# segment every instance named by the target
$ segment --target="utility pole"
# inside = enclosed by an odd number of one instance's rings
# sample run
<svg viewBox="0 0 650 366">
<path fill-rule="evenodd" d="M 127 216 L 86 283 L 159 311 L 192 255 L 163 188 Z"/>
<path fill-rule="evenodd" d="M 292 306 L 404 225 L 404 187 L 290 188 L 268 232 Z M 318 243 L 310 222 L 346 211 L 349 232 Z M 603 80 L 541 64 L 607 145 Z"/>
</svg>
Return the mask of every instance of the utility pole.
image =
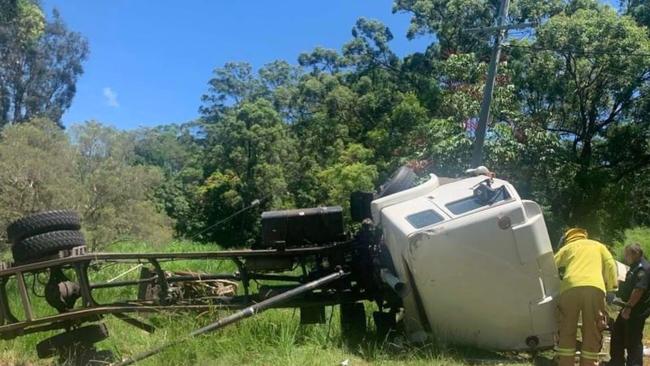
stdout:
<svg viewBox="0 0 650 366">
<path fill-rule="evenodd" d="M 487 78 L 482 101 L 478 124 L 475 133 L 475 141 L 473 146 L 472 163 L 472 167 L 477 167 L 482 164 L 483 156 L 483 148 L 489 116 L 489 111 L 493 94 L 494 85 L 497 72 L 498 64 L 500 57 L 502 40 L 506 37 L 506 33 L 510 26 L 503 26 L 508 16 L 509 0 L 501 0 L 497 21 L 497 26 L 492 28 L 482 29 L 481 30 L 495 29 L 496 33 L 489 66 L 488 69 Z M 519 28 L 519 26 L 513 27 Z"/>
</svg>

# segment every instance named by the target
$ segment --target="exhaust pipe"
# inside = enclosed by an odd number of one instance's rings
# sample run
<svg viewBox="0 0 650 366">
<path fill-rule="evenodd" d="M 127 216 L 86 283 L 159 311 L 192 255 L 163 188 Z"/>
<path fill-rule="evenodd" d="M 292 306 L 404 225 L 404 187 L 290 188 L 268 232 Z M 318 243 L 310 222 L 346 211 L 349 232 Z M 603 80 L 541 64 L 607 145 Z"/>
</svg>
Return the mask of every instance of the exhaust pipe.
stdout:
<svg viewBox="0 0 650 366">
<path fill-rule="evenodd" d="M 404 298 L 409 293 L 409 289 L 407 285 L 398 278 L 387 269 L 383 267 L 380 271 L 380 276 L 381 280 L 393 290 L 400 298 Z"/>
</svg>

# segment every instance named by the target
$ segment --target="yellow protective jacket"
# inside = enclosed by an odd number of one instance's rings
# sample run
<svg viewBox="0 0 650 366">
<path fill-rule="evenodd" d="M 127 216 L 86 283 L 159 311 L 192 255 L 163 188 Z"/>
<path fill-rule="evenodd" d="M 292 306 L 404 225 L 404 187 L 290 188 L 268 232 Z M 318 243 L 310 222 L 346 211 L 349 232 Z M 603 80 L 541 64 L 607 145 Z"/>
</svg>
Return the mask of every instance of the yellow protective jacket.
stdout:
<svg viewBox="0 0 650 366">
<path fill-rule="evenodd" d="M 586 231 L 582 229 L 571 229 L 566 234 L 565 244 L 555 255 L 555 261 L 558 269 L 564 268 L 564 274 L 560 290 L 561 293 L 571 288 L 585 286 L 590 286 L 599 288 L 604 292 L 611 291 L 617 287 L 617 266 L 615 261 L 606 247 L 598 241 L 588 239 Z"/>
</svg>

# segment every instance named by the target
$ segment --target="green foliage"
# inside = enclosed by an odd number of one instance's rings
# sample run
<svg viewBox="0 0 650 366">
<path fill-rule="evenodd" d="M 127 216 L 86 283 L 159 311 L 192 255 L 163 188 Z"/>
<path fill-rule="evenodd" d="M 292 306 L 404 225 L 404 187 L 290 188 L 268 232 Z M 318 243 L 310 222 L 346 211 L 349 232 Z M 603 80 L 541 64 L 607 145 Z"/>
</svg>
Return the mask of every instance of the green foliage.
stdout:
<svg viewBox="0 0 650 366">
<path fill-rule="evenodd" d="M 561 192 L 547 192 L 544 196 L 559 195 L 551 205 L 554 215 L 567 224 L 585 226 L 595 235 L 611 239 L 615 231 L 632 223 L 620 212 L 628 201 L 620 184 L 647 164 L 650 152 L 647 148 L 647 122 L 633 116 L 635 106 L 644 101 L 640 91 L 646 86 L 645 76 L 650 66 L 650 60 L 646 56 L 650 48 L 647 31 L 636 24 L 631 18 L 617 15 L 611 8 L 588 1 L 570 4 L 566 12 L 552 17 L 538 29 L 536 41 L 530 45 L 522 44 L 512 52 L 521 52 L 515 66 L 515 82 L 529 117 L 526 122 L 557 135 L 562 141 L 555 153 L 566 158 L 564 173 L 549 180 L 565 180 L 551 185 L 561 187 Z M 616 138 L 620 131 L 626 131 L 626 144 Z"/>
<path fill-rule="evenodd" d="M 332 205 L 342 205 L 347 213 L 349 208 L 349 198 L 351 193 L 355 191 L 373 191 L 378 176 L 377 167 L 368 163 L 372 157 L 372 151 L 358 144 L 350 144 L 341 154 L 338 162 L 325 169 L 318 173 L 317 177 L 321 182 L 321 187 L 325 191 L 326 203 Z"/>
<path fill-rule="evenodd" d="M 650 3 L 646 0 L 622 0 L 620 3 L 622 9 L 624 9 L 625 13 L 630 16 L 634 18 L 639 24 L 648 27 L 650 24 Z"/>
<path fill-rule="evenodd" d="M 242 189 L 241 180 L 237 174 L 229 169 L 222 173 L 218 171 L 212 173 L 198 189 L 198 195 L 204 216 L 208 222 L 215 223 L 231 215 L 244 206 L 245 202 L 240 193 Z M 236 245 L 237 241 L 233 242 L 229 235 L 238 231 L 241 227 L 241 222 L 238 220 L 225 222 L 210 232 L 210 239 L 215 241 L 220 240 L 229 245 Z M 236 239 L 246 238 L 241 236 Z"/>
<path fill-rule="evenodd" d="M 339 50 L 319 47 L 298 56 L 298 66 L 279 60 L 256 69 L 246 62 L 230 62 L 214 70 L 200 108 L 201 119 L 183 124 L 123 132 L 92 122 L 72 128 L 68 135 L 39 114 L 57 123 L 74 96 L 74 86 L 88 51 L 83 37 L 67 29 L 57 14 L 47 21 L 38 3 L 31 0 L 0 0 L 0 124 L 5 126 L 0 141 L 0 225 L 35 210 L 71 207 L 80 211 L 92 245 L 123 239 L 144 238 L 165 243 L 173 226 L 177 235 L 227 247 L 248 245 L 258 239 L 259 214 L 264 210 L 323 205 L 348 205 L 348 196 L 355 190 L 372 191 L 398 167 L 406 163 L 442 176 L 457 177 L 468 167 L 476 122 L 482 97 L 491 38 L 484 32 L 467 32 L 468 28 L 493 26 L 499 0 L 395 0 L 393 11 L 410 13 L 411 23 L 407 38 L 430 34 L 434 40 L 425 52 L 399 57 L 391 50 L 392 30 L 376 20 L 361 18 L 352 27 L 352 38 Z M 623 244 L 639 240 L 650 254 L 650 66 L 649 8 L 647 0 L 623 1 L 621 14 L 594 0 L 522 0 L 511 3 L 509 22 L 538 22 L 533 37 L 509 40 L 499 64 L 485 148 L 485 165 L 515 185 L 523 198 L 535 200 L 542 206 L 553 242 L 568 225 L 585 226 L 594 237 L 621 248 Z M 224 338 L 196 340 L 185 348 L 166 353 L 163 364 L 202 364 L 218 358 L 224 363 L 305 364 L 318 359 L 329 365 L 351 356 L 357 362 L 419 364 L 454 362 L 409 351 L 389 355 L 380 347 L 368 346 L 359 358 L 337 348 L 333 354 L 319 352 L 319 344 L 337 345 L 324 327 L 300 328 L 285 320 L 293 315 L 286 311 L 226 331 Z M 167 327 L 149 343 L 205 324 L 205 318 L 189 321 L 170 318 L 159 321 Z M 113 349 L 135 351 L 134 344 L 151 345 L 139 336 L 130 336 L 110 341 Z M 172 244 L 166 250 L 197 250 L 201 246 Z M 149 246 L 139 245 L 129 249 L 143 251 Z"/>
<path fill-rule="evenodd" d="M 328 49 L 321 47 L 316 47 L 311 53 L 302 53 L 298 58 L 299 64 L 304 67 L 311 67 L 313 73 L 317 73 L 321 71 L 325 71 L 331 73 L 337 73 L 345 64 L 345 62 L 336 50 Z"/>
<path fill-rule="evenodd" d="M 443 176 L 458 177 L 468 166 L 483 91 L 491 38 L 483 32 L 469 32 L 465 29 L 493 25 L 499 1 L 395 0 L 393 11 L 409 13 L 412 21 L 407 37 L 430 34 L 435 38 L 425 52 L 399 57 L 390 48 L 394 33 L 379 21 L 360 17 L 352 26 L 351 39 L 339 50 L 318 47 L 298 56 L 298 65 L 279 60 L 256 69 L 246 62 L 230 62 L 214 70 L 200 108 L 201 118 L 188 123 L 122 133 L 92 123 L 72 131 L 73 145 L 62 149 L 74 166 L 43 163 L 54 148 L 45 143 L 21 143 L 20 150 L 2 152 L 7 156 L 27 156 L 30 161 L 20 166 L 12 157 L 2 162 L 8 170 L 21 171 L 18 185 L 4 188 L 13 197 L 20 188 L 27 193 L 21 202 L 9 201 L 5 220 L 32 209 L 70 201 L 68 196 L 83 197 L 78 209 L 84 211 L 91 231 L 102 237 L 121 237 L 142 231 L 130 225 L 142 216 L 154 220 L 142 226 L 160 228 L 170 224 L 164 216 L 143 214 L 151 211 L 167 213 L 177 235 L 229 246 L 242 246 L 258 240 L 259 215 L 263 210 L 331 204 L 346 205 L 350 191 L 375 189 L 399 166 L 407 163 Z M 607 241 L 621 238 L 624 228 L 650 224 L 650 77 L 650 43 L 645 18 L 646 0 L 624 1 L 621 14 L 594 0 L 523 0 L 511 3 L 509 22 L 538 22 L 533 37 L 511 40 L 504 48 L 497 75 L 485 148 L 486 165 L 515 184 L 523 198 L 532 198 L 542 205 L 553 238 L 568 225 L 583 225 L 595 236 Z M 37 87 L 33 108 L 7 97 L 24 84 L 0 85 L 6 121 L 15 122 L 41 113 L 56 121 L 69 103 L 87 49 L 81 36 L 67 30 L 58 16 L 47 22 L 38 4 L 29 0 L 2 1 L 0 39 L 5 57 L 0 62 L 0 81 L 24 73 L 4 61 L 25 58 L 18 43 L 32 50 L 65 48 L 63 63 L 51 64 L 48 52 L 34 53 L 47 74 L 28 85 Z M 51 144 L 66 145 L 64 135 L 47 131 Z M 119 214 L 121 207 L 110 202 L 131 206 L 131 215 Z M 8 140 L 22 141 L 7 128 Z M 67 179 L 52 173 L 66 170 Z M 17 109 L 26 113 L 10 117 Z"/>
<path fill-rule="evenodd" d="M 636 227 L 625 230 L 621 239 L 613 243 L 613 249 L 619 261 L 624 261 L 624 249 L 626 245 L 637 243 L 640 244 L 643 250 L 646 257 L 650 254 L 650 227 Z"/>
<path fill-rule="evenodd" d="M 131 165 L 134 154 L 132 140 L 128 134 L 91 122 L 73 128 L 71 144 L 68 138 L 53 122 L 46 120 L 36 120 L 32 122 L 6 127 L 3 131 L 0 146 L 0 201 L 0 226 L 4 227 L 11 221 L 27 214 L 45 210 L 69 208 L 77 210 L 82 216 L 87 239 L 93 249 L 114 240 L 132 238 L 148 239 L 154 242 L 163 242 L 170 239 L 169 220 L 160 214 L 152 198 L 153 189 L 159 185 L 162 176 L 156 167 Z"/>
<path fill-rule="evenodd" d="M 409 137 L 417 149 L 416 153 L 418 157 L 428 160 L 433 168 L 433 171 L 441 176 L 455 177 L 466 166 L 468 161 L 472 143 L 463 125 L 459 123 L 452 118 L 444 119 L 433 119 L 427 123 L 418 127 Z"/>
<path fill-rule="evenodd" d="M 444 55 L 459 53 L 477 52 L 484 55 L 491 44 L 483 32 L 468 31 L 469 29 L 492 26 L 498 12 L 500 1 L 494 0 L 486 1 L 464 0 L 394 0 L 393 12 L 408 12 L 412 14 L 411 23 L 407 36 L 411 38 L 425 34 L 434 34 L 438 40 L 437 45 Z M 521 22 L 540 21 L 560 11 L 562 0 L 545 0 L 541 1 L 529 0 L 522 1 L 512 2 L 510 13 L 510 17 L 514 23 Z"/>
<path fill-rule="evenodd" d="M 198 236 L 202 240 L 217 240 L 229 246 L 255 240 L 257 217 L 263 209 L 330 204 L 347 205 L 347 196 L 355 189 L 371 189 L 382 183 L 398 165 L 416 162 L 443 176 L 458 176 L 467 167 L 485 80 L 487 36 L 459 30 L 492 24 L 499 2 L 397 0 L 393 10 L 411 12 L 413 22 L 408 37 L 431 32 L 438 38 L 425 54 L 416 53 L 400 59 L 389 48 L 394 33 L 378 21 L 362 18 L 354 24 L 351 40 L 338 51 L 319 47 L 298 57 L 299 68 L 278 60 L 256 71 L 246 63 L 229 63 L 215 71 L 202 108 L 203 117 L 192 143 L 203 162 L 193 165 L 191 183 L 176 183 L 175 189 L 165 189 L 167 207 L 181 207 L 181 212 L 196 212 L 174 216 L 179 234 L 195 235 L 261 197 L 274 197 L 260 206 Z M 634 21 L 590 0 L 567 2 L 553 0 L 512 3 L 511 21 L 539 21 L 537 36 L 528 42 L 516 41 L 504 51 L 497 77 L 486 144 L 486 164 L 516 185 L 523 197 L 536 199 L 544 208 L 553 237 L 568 225 L 586 225 L 594 235 L 614 239 L 623 227 L 647 223 L 648 189 L 634 181 L 644 180 L 650 160 L 648 133 L 650 99 L 645 97 L 648 58 L 633 53 L 648 54 L 648 35 Z M 168 181 L 179 182 L 181 173 L 173 173 Z M 349 159 L 354 152 L 364 151 L 363 158 Z"/>
<path fill-rule="evenodd" d="M 174 220 L 174 228 L 177 233 L 187 233 L 194 232 L 201 227 L 201 218 L 197 213 L 198 209 L 197 186 L 203 181 L 202 152 L 200 144 L 190 132 L 196 126 L 191 123 L 181 126 L 174 125 L 162 126 L 149 129 L 142 129 L 132 132 L 132 137 L 134 141 L 134 162 L 138 165 L 147 165 L 160 167 L 164 177 L 154 193 L 155 200 L 162 208 L 167 215 Z"/>
<path fill-rule="evenodd" d="M 399 60 L 395 54 L 390 49 L 388 43 L 394 38 L 389 28 L 377 20 L 371 20 L 364 18 L 359 18 L 352 30 L 353 39 L 343 46 L 343 55 L 349 63 L 356 66 L 359 70 L 376 68 L 378 66 L 386 66 L 393 67 L 397 65 Z"/>
<path fill-rule="evenodd" d="M 0 146 L 0 226 L 2 227 L 25 214 L 42 210 L 61 208 L 80 208 L 80 202 L 78 196 L 81 190 L 81 184 L 75 179 L 76 171 L 75 167 L 78 157 L 63 132 L 50 121 L 38 119 L 28 124 L 7 127 L 2 130 Z M 4 236 L 4 229 L 0 234 Z"/>
<path fill-rule="evenodd" d="M 287 191 L 290 178 L 290 170 L 295 158 L 295 144 L 288 133 L 288 128 L 271 102 L 265 99 L 249 96 L 243 98 L 241 102 L 231 107 L 222 107 L 219 114 L 209 116 L 213 121 L 206 121 L 202 126 L 205 132 L 209 149 L 204 157 L 204 173 L 208 176 L 199 188 L 197 197 L 204 224 L 195 235 L 200 235 L 200 239 L 216 241 L 228 246 L 245 244 L 256 238 L 259 211 L 254 210 L 243 213 L 235 217 L 224 226 L 209 231 L 205 230 L 256 200 L 261 200 L 263 209 L 289 207 L 294 203 Z M 222 199 L 223 188 L 239 199 L 226 199 L 221 202 L 216 201 Z M 270 74 L 271 69 L 265 69 L 264 77 L 268 81 L 273 79 Z M 261 79 L 249 79 L 250 85 L 261 85 Z M 277 82 L 282 83 L 282 79 L 275 78 Z"/>
<path fill-rule="evenodd" d="M 46 19 L 38 1 L 30 0 L 1 0 L 0 8 L 0 127 L 6 124 L 23 122 L 38 117 L 46 117 L 58 123 L 65 110 L 69 107 L 74 96 L 76 80 L 83 72 L 82 63 L 88 55 L 88 46 L 86 41 L 80 34 L 70 31 L 55 9 L 50 20 Z"/>
<path fill-rule="evenodd" d="M 22 43 L 25 46 L 29 46 L 35 42 L 43 33 L 45 29 L 45 16 L 37 3 L 29 0 L 19 0 L 17 1 L 4 1 L 2 6 L 3 14 L 11 14 L 9 18 L 1 20 L 8 23 L 11 22 L 15 28 L 16 32 L 17 41 Z"/>
<path fill-rule="evenodd" d="M 130 135 L 92 121 L 73 127 L 71 133 L 75 149 L 78 155 L 77 178 L 82 184 L 81 198 L 83 203 L 81 210 L 85 229 L 89 231 L 89 239 L 92 247 L 114 240 L 145 238 L 157 243 L 161 243 L 171 239 L 167 228 L 170 224 L 165 216 L 160 214 L 152 199 L 154 187 L 159 186 L 162 178 L 159 169 L 149 166 L 133 165 L 134 151 L 134 142 Z"/>
</svg>

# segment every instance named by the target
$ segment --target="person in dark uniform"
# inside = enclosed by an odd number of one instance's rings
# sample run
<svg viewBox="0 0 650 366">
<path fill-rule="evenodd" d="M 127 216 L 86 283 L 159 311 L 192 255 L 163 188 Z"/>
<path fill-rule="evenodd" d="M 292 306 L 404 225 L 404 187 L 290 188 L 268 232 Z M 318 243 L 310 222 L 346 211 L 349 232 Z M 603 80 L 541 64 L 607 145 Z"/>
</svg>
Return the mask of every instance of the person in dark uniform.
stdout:
<svg viewBox="0 0 650 366">
<path fill-rule="evenodd" d="M 650 293 L 648 289 L 650 282 L 650 264 L 644 257 L 642 247 L 638 244 L 631 244 L 625 247 L 625 261 L 630 267 L 627 273 L 625 282 L 619 287 L 618 295 L 626 304 L 618 316 L 613 326 L 611 335 L 610 356 L 609 366 L 641 366 L 643 362 L 643 345 L 642 341 L 645 322 L 650 314 Z M 624 357 L 627 349 L 627 361 Z"/>
</svg>

